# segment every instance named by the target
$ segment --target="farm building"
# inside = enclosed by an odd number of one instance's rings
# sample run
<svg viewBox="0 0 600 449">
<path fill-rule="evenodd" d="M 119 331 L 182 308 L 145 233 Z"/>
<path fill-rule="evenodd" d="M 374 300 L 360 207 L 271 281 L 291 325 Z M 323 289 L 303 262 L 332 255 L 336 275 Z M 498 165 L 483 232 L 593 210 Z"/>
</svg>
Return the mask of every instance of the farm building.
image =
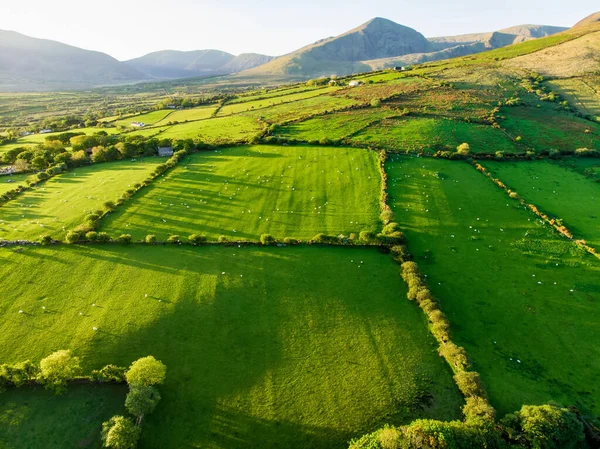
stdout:
<svg viewBox="0 0 600 449">
<path fill-rule="evenodd" d="M 131 126 L 134 127 L 141 128 L 145 127 L 145 123 L 143 122 L 139 122 L 135 121 L 131 123 Z"/>
<path fill-rule="evenodd" d="M 173 155 L 173 148 L 171 147 L 162 147 L 158 148 L 158 153 L 159 157 L 169 157 Z"/>
<path fill-rule="evenodd" d="M 357 87 L 362 83 L 359 81 L 354 80 L 350 81 L 348 85 L 350 86 L 348 87 Z"/>
<path fill-rule="evenodd" d="M 42 129 L 44 130 L 40 130 L 39 133 L 42 134 L 52 133 L 53 131 L 50 129 Z"/>
</svg>

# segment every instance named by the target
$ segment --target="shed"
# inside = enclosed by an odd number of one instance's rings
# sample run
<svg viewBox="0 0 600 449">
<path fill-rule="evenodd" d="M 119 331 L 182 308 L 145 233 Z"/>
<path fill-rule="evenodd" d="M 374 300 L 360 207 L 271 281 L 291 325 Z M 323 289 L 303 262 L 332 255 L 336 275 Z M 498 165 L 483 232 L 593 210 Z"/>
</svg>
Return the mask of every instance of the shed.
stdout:
<svg viewBox="0 0 600 449">
<path fill-rule="evenodd" d="M 360 85 L 361 83 L 359 81 L 353 80 L 351 81 L 350 81 L 348 85 L 350 86 L 348 87 L 356 87 Z"/>
<path fill-rule="evenodd" d="M 158 150 L 158 155 L 161 157 L 169 157 L 173 155 L 173 148 L 171 147 L 159 147 Z"/>
</svg>

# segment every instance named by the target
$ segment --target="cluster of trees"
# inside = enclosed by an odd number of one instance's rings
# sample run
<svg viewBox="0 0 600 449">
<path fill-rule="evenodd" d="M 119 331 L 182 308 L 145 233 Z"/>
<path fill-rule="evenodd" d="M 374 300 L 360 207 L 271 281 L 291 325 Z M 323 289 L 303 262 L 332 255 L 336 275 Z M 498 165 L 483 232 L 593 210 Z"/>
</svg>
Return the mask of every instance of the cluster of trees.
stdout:
<svg viewBox="0 0 600 449">
<path fill-rule="evenodd" d="M 128 411 L 135 419 L 122 416 L 115 416 L 103 423 L 101 435 L 103 447 L 115 449 L 133 449 L 137 446 L 141 433 L 141 428 L 144 417 L 152 413 L 161 399 L 160 393 L 157 386 L 164 382 L 166 375 L 166 366 L 150 355 L 134 362 L 124 375 L 126 381 L 129 386 L 129 391 L 126 397 L 125 406 Z M 120 370 L 116 367 L 111 367 L 107 374 L 109 376 L 119 376 Z"/>
<path fill-rule="evenodd" d="M 450 448 L 473 449 L 487 448 L 492 449 L 575 449 L 582 446 L 587 437 L 589 442 L 595 441 L 596 435 L 592 425 L 580 416 L 577 411 L 554 405 L 543 405 L 541 406 L 523 406 L 520 411 L 507 416 L 498 422 L 491 420 L 445 422 L 432 420 L 418 420 L 406 426 L 396 427 L 387 426 L 350 443 L 350 449 L 446 449 Z"/>
</svg>

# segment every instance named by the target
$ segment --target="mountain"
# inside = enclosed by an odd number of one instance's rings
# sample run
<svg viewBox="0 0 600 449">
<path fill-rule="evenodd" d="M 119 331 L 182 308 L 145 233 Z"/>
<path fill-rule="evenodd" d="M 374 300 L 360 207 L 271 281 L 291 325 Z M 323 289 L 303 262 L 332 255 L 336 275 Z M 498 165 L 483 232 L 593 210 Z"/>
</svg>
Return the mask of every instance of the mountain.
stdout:
<svg viewBox="0 0 600 449">
<path fill-rule="evenodd" d="M 469 55 L 482 52 L 552 35 L 566 30 L 569 28 L 541 25 L 520 25 L 493 32 L 469 34 L 445 37 L 436 37 L 428 39 L 434 51 L 426 53 L 416 53 L 398 57 L 378 59 L 367 61 L 363 61 L 371 70 L 375 70 L 402 65 L 409 65 Z"/>
<path fill-rule="evenodd" d="M 131 67 L 124 64 L 104 53 L 86 50 L 54 41 L 34 38 L 12 31 L 6 31 L 0 30 L 0 90 L 51 90 L 81 88 L 101 85 L 120 84 L 143 80 L 147 77 Z"/>
<path fill-rule="evenodd" d="M 599 22 L 600 22 L 600 11 L 595 13 L 588 16 L 576 24 L 575 23 L 574 28 L 593 24 Z"/>
<path fill-rule="evenodd" d="M 330 75 L 334 73 L 340 75 L 368 69 L 361 61 L 432 51 L 432 46 L 422 34 L 412 29 L 383 18 L 376 18 L 356 28 L 338 36 L 325 39 L 316 42 L 287 55 L 277 58 L 269 63 L 245 72 L 244 75 L 257 75 L 266 74 L 270 75 L 283 74 L 302 76 L 309 76 Z"/>
<path fill-rule="evenodd" d="M 256 54 L 244 54 L 237 56 L 217 50 L 179 51 L 168 50 L 151 53 L 136 59 L 125 61 L 126 64 L 152 78 L 157 79 L 167 79 L 188 78 L 202 76 L 228 74 L 255 67 L 270 61 L 273 57 Z"/>
</svg>

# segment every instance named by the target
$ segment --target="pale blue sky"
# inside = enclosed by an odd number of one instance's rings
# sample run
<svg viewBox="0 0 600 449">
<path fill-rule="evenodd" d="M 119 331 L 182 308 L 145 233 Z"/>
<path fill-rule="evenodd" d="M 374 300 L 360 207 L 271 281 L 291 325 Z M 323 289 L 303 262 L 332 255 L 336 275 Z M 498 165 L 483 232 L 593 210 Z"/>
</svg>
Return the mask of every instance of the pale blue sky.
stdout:
<svg viewBox="0 0 600 449">
<path fill-rule="evenodd" d="M 598 0 L 359 0 L 303 0 L 297 1 L 253 0 L 147 0 L 143 1 L 115 0 L 86 1 L 82 0 L 0 0 L 0 29 L 17 31 L 31 36 L 56 40 L 76 46 L 105 52 L 121 60 L 136 57 L 152 51 L 167 49 L 186 50 L 216 48 L 236 54 L 247 52 L 281 55 L 322 38 L 342 33 L 374 17 L 384 17 L 416 29 L 428 37 L 490 31 L 521 24 L 537 24 L 570 26 L 586 16 L 600 9 Z"/>
</svg>

